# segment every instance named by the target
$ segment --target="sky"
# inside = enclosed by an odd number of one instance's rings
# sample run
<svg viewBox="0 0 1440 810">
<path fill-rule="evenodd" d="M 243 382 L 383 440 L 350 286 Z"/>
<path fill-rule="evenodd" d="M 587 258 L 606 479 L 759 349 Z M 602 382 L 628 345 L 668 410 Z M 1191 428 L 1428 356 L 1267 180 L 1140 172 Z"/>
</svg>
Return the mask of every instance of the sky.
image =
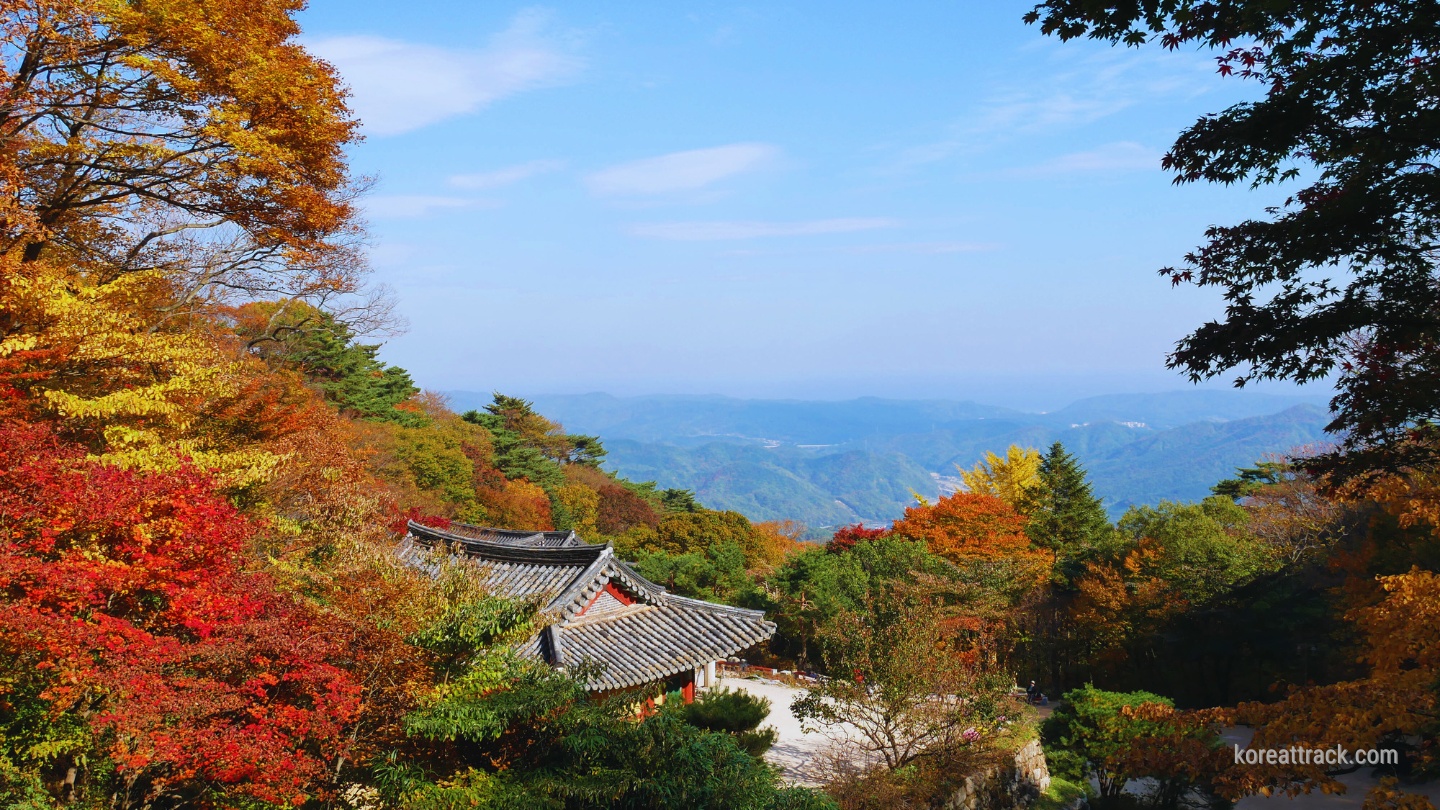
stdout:
<svg viewBox="0 0 1440 810">
<path fill-rule="evenodd" d="M 967 399 L 1044 408 L 1094 393 L 1175 390 L 1188 384 L 1164 366 L 1165 353 L 1188 330 L 1222 313 L 1214 292 L 1173 287 L 1156 273 L 1200 243 L 1207 225 L 1233 222 L 1279 202 L 1284 190 L 1172 185 L 1159 160 L 1178 132 L 1197 118 L 1256 95 L 1257 87 L 1217 76 L 1212 53 L 1057 41 L 1020 21 L 1030 3 L 988 0 L 883 4 L 838 1 L 747 6 L 678 2 L 507 4 L 315 0 L 301 18 L 304 45 L 339 68 L 366 136 L 350 153 L 354 170 L 375 182 L 364 202 L 376 280 L 393 288 L 409 330 L 385 341 L 382 359 L 408 369 L 421 387 L 530 395 L 603 391 L 619 395 L 670 393 L 824 399 L 870 396 Z"/>
</svg>

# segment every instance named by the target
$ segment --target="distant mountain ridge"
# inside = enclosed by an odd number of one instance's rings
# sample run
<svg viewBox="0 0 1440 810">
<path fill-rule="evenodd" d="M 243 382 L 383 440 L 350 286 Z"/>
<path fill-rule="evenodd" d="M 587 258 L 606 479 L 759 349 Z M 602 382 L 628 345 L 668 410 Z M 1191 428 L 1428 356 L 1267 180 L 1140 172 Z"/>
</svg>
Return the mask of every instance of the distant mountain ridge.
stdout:
<svg viewBox="0 0 1440 810">
<path fill-rule="evenodd" d="M 971 467 L 987 450 L 1001 452 L 1013 443 L 1042 449 L 1058 439 L 1079 457 L 1114 515 L 1131 505 L 1203 498 L 1215 482 L 1263 457 L 1325 442 L 1323 427 L 1330 420 L 1320 397 L 1201 390 L 1089 397 L 1050 413 L 1033 413 L 964 401 L 863 399 L 843 401 L 745 400 L 716 396 L 654 396 L 625 398 L 602 394 L 533 396 L 538 411 L 564 424 L 569 431 L 599 435 L 609 451 L 607 466 L 632 479 L 691 489 L 708 507 L 738 510 L 755 520 L 797 519 L 818 530 L 856 522 L 882 525 L 899 516 L 917 493 L 932 498 L 955 485 L 956 465 Z M 452 391 L 448 395 L 458 411 L 485 405 L 492 395 Z"/>
</svg>

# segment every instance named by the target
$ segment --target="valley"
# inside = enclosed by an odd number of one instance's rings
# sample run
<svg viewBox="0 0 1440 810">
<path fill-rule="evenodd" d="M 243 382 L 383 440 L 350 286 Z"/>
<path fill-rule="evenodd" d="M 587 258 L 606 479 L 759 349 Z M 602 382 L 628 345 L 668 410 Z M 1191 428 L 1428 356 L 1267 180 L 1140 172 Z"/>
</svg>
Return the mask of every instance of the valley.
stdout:
<svg viewBox="0 0 1440 810">
<path fill-rule="evenodd" d="M 710 508 L 735 510 L 754 520 L 798 520 L 819 537 L 848 524 L 886 525 L 914 503 L 914 493 L 933 499 L 957 487 L 957 466 L 972 467 L 987 451 L 1002 452 L 1012 444 L 1042 449 L 1059 440 L 1083 462 L 1112 518 L 1133 505 L 1204 498 L 1214 482 L 1264 457 L 1325 442 L 1324 397 L 1263 394 L 1249 391 L 1188 390 L 1161 393 L 1110 395 L 1081 399 L 1050 413 L 1036 413 L 966 401 L 864 398 L 844 401 L 752 400 L 723 397 L 668 396 L 622 397 L 600 394 L 535 396 L 535 405 L 574 432 L 603 435 L 608 453 L 604 466 L 632 480 L 653 480 L 663 488 L 691 489 Z M 463 411 L 490 401 L 488 393 L 448 392 L 455 409 Z"/>
</svg>

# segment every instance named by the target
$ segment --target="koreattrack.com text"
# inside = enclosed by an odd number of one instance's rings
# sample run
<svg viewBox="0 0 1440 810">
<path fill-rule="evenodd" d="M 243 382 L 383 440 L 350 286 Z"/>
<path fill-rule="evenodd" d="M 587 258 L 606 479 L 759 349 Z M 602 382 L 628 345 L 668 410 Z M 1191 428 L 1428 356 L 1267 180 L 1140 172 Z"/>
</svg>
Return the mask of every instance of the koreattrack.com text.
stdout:
<svg viewBox="0 0 1440 810">
<path fill-rule="evenodd" d="M 1244 748 L 1234 745 L 1234 764 L 1259 765 L 1317 765 L 1341 767 L 1375 765 L 1399 765 L 1399 751 L 1394 749 L 1359 749 L 1351 751 L 1339 745 L 1323 748 L 1310 748 L 1295 746 L 1284 748 Z"/>
</svg>

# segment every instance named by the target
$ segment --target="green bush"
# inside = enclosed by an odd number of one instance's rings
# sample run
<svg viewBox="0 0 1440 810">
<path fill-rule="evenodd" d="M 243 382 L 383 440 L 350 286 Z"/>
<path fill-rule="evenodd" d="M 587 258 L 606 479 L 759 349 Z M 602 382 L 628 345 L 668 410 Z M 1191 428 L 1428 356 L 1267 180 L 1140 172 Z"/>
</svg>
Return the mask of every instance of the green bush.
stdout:
<svg viewBox="0 0 1440 810">
<path fill-rule="evenodd" d="M 778 733 L 774 728 L 758 729 L 759 725 L 767 718 L 772 704 L 768 699 L 743 692 L 724 689 L 702 693 L 692 703 L 680 706 L 677 711 L 685 722 L 702 729 L 730 734 L 742 750 L 756 757 L 763 755 L 777 741 Z"/>
<path fill-rule="evenodd" d="M 1132 775 L 1117 771 L 1115 763 L 1122 752 L 1153 731 L 1152 724 L 1140 719 L 1126 716 L 1122 710 L 1148 704 L 1174 705 L 1168 698 L 1142 691 L 1123 693 L 1100 690 L 1088 684 L 1064 694 L 1061 704 L 1042 725 L 1042 737 L 1047 749 L 1067 752 L 1083 763 L 1081 773 L 1076 773 L 1076 763 L 1064 755 L 1055 756 L 1062 777 L 1070 779 L 1093 777 L 1099 782 L 1101 798 L 1120 796 Z"/>
</svg>

